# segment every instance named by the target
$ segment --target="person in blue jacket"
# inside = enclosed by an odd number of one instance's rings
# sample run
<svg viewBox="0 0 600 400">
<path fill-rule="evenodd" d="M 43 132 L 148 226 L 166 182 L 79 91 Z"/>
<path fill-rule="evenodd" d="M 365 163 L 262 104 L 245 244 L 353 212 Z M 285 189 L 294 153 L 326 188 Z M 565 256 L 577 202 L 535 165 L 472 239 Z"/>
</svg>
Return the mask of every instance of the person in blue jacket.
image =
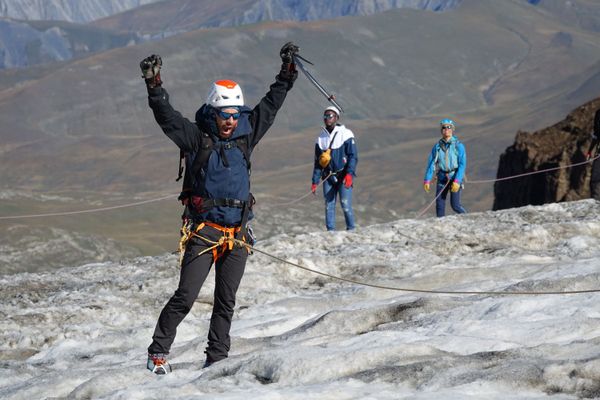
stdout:
<svg viewBox="0 0 600 400">
<path fill-rule="evenodd" d="M 335 231 L 335 218 L 336 198 L 339 193 L 341 206 L 344 214 L 347 230 L 355 230 L 355 221 L 352 206 L 352 199 L 353 179 L 358 161 L 356 144 L 353 132 L 344 126 L 338 123 L 340 112 L 336 107 L 330 106 L 325 109 L 323 117 L 324 123 L 315 145 L 315 157 L 311 190 L 314 194 L 321 179 L 324 179 L 323 188 L 325 203 L 325 215 L 326 227 L 328 231 Z"/>
<path fill-rule="evenodd" d="M 436 213 L 437 217 L 441 217 L 445 216 L 445 204 L 448 192 L 450 192 L 450 200 L 452 209 L 459 214 L 466 213 L 465 208 L 461 204 L 460 198 L 467 162 L 465 147 L 453 134 L 455 129 L 455 123 L 450 119 L 442 119 L 440 122 L 441 138 L 433 147 L 428 158 L 424 179 L 423 187 L 426 192 L 430 192 L 430 187 L 431 181 L 435 172 L 437 177 L 436 192 Z"/>
<path fill-rule="evenodd" d="M 219 80 L 212 84 L 205 102 L 196 113 L 195 122 L 186 119 L 170 105 L 168 92 L 162 87 L 161 71 L 162 59 L 157 54 L 146 58 L 139 64 L 147 86 L 149 105 L 157 122 L 163 131 L 179 148 L 186 158 L 184 189 L 180 198 L 185 205 L 180 246 L 181 268 L 178 288 L 160 313 L 148 351 L 147 368 L 157 374 L 166 374 L 172 371 L 167 359 L 178 326 L 189 312 L 212 266 L 215 265 L 215 281 L 213 309 L 209 327 L 204 368 L 227 357 L 230 347 L 230 331 L 236 296 L 245 268 L 248 252 L 247 248 L 233 239 L 253 244 L 245 224 L 252 218 L 251 210 L 253 199 L 250 190 L 250 154 L 273 123 L 276 115 L 298 75 L 293 59 L 299 48 L 290 42 L 282 47 L 280 54 L 282 61 L 281 69 L 267 93 L 253 109 L 246 106 L 240 86 L 233 80 Z"/>
</svg>

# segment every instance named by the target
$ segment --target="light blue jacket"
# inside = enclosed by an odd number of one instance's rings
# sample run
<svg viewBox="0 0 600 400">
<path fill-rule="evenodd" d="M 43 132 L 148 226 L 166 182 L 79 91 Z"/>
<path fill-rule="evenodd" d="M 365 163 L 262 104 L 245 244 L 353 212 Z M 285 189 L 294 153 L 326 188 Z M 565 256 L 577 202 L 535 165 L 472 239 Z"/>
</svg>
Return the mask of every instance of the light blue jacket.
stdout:
<svg viewBox="0 0 600 400">
<path fill-rule="evenodd" d="M 437 169 L 437 178 L 439 183 L 445 183 L 449 179 L 462 183 L 464 178 L 467 162 L 465 147 L 454 135 L 448 143 L 441 138 L 433 147 L 428 158 L 424 181 L 431 181 L 434 173 Z"/>
</svg>

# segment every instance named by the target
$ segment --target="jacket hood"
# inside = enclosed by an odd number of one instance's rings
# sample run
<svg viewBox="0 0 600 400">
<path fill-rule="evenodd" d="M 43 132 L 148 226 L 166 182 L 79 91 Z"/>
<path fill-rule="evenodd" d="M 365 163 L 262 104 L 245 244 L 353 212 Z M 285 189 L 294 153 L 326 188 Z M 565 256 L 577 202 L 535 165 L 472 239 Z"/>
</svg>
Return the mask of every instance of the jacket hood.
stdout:
<svg viewBox="0 0 600 400">
<path fill-rule="evenodd" d="M 201 131 L 206 132 L 213 136 L 213 138 L 218 139 L 218 131 L 213 110 L 213 107 L 207 104 L 203 104 L 197 111 L 195 115 L 196 124 L 198 125 Z M 231 140 L 243 136 L 248 135 L 252 132 L 252 127 L 249 119 L 252 110 L 245 106 L 239 107 L 241 115 L 238 120 L 238 124 L 232 136 L 227 140 Z"/>
</svg>

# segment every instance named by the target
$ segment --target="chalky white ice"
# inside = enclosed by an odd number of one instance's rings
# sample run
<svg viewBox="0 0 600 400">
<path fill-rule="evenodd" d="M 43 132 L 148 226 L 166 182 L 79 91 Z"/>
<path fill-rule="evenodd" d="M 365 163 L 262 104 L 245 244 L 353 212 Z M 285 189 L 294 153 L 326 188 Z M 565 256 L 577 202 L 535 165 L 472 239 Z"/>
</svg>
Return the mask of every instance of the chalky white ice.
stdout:
<svg viewBox="0 0 600 400">
<path fill-rule="evenodd" d="M 257 253 L 250 257 L 238 296 L 233 326 L 230 358 L 202 370 L 213 288 L 211 274 L 191 312 L 181 325 L 170 356 L 174 373 L 158 377 L 145 369 L 146 350 L 159 312 L 176 287 L 178 276 L 176 255 L 125 260 L 120 263 L 98 263 L 46 273 L 6 275 L 2 277 L 0 344 L 1 356 L 0 397 L 10 399 L 70 398 L 143 399 L 409 399 L 568 399 L 600 397 L 600 293 L 557 295 L 431 295 L 371 288 L 332 280 L 295 268 Z M 258 242 L 257 248 L 301 265 L 346 278 L 394 287 L 456 291 L 568 291 L 600 289 L 600 202 L 586 201 L 428 219 L 406 219 L 347 232 L 282 235 Z"/>
</svg>

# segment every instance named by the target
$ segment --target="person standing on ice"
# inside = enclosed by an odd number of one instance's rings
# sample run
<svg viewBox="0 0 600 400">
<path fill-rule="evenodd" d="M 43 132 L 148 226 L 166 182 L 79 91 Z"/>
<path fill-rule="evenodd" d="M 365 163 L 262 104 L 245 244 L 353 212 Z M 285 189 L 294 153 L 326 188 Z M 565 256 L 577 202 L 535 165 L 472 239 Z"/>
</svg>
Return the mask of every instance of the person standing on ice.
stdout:
<svg viewBox="0 0 600 400">
<path fill-rule="evenodd" d="M 215 268 L 214 303 L 210 323 L 204 368 L 226 358 L 230 349 L 230 330 L 236 295 L 246 264 L 248 249 L 232 239 L 252 243 L 245 226 L 252 217 L 253 198 L 250 192 L 250 153 L 273 123 L 276 115 L 298 75 L 293 58 L 300 48 L 288 41 L 280 51 L 281 69 L 267 93 L 253 109 L 247 108 L 240 85 L 230 80 L 219 80 L 212 84 L 205 102 L 196 113 L 195 123 L 186 119 L 170 105 L 167 91 L 162 86 L 161 73 L 162 61 L 159 55 L 153 55 L 142 60 L 140 67 L 147 86 L 149 105 L 157 122 L 164 132 L 186 155 L 186 173 L 181 200 L 185 204 L 184 219 L 180 245 L 181 269 L 178 287 L 161 312 L 148 351 L 147 368 L 158 375 L 172 372 L 167 359 L 178 326 L 189 312 L 213 264 Z"/>
<path fill-rule="evenodd" d="M 440 122 L 441 138 L 433 147 L 428 158 L 424 179 L 423 188 L 429 194 L 431 181 L 435 172 L 437 177 L 436 192 L 436 213 L 437 217 L 441 217 L 445 216 L 445 204 L 448 192 L 450 191 L 450 200 L 452 209 L 457 213 L 461 214 L 466 212 L 460 201 L 460 196 L 467 163 L 466 151 L 464 145 L 453 135 L 455 128 L 454 122 L 450 119 L 442 119 Z"/>
<path fill-rule="evenodd" d="M 340 110 L 334 106 L 330 106 L 325 109 L 323 117 L 324 125 L 316 141 L 315 150 L 315 157 L 311 189 L 314 194 L 320 180 L 324 178 L 323 189 L 325 204 L 325 219 L 327 231 L 335 231 L 335 217 L 336 199 L 339 193 L 341 206 L 344 213 L 347 231 L 355 229 L 355 223 L 352 205 L 352 199 L 353 179 L 358 161 L 356 144 L 353 132 L 343 125 L 337 124 L 340 117 Z"/>
</svg>

